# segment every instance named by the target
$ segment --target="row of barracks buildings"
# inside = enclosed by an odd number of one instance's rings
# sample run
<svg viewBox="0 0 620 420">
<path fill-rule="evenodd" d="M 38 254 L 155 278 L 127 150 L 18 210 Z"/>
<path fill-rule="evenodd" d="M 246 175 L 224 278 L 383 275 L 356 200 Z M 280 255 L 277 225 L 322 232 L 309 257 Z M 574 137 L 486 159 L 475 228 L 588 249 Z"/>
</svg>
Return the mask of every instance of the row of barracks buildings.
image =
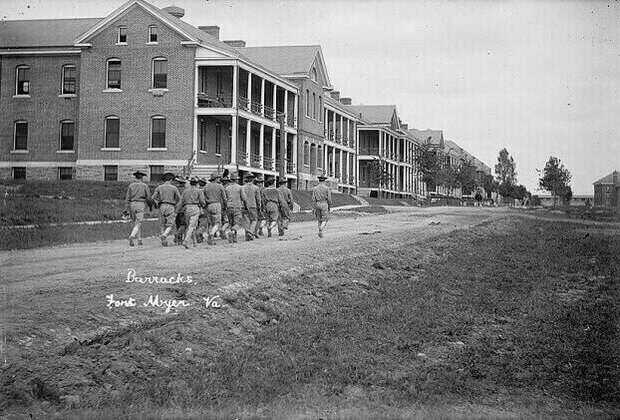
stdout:
<svg viewBox="0 0 620 420">
<path fill-rule="evenodd" d="M 395 198 L 431 194 L 421 179 L 416 160 L 421 143 L 429 143 L 453 166 L 465 161 L 473 163 L 481 176 L 490 173 L 490 168 L 449 140 L 444 140 L 442 131 L 416 130 L 401 121 L 395 105 L 357 106 L 333 88 L 320 46 L 246 47 L 245 41 L 220 41 L 218 26 L 195 27 L 183 21 L 184 10 L 175 6 L 160 9 L 142 0 L 131 0 L 104 18 L 13 21 L 0 21 L 0 178 L 55 179 L 130 180 L 134 170 L 144 170 L 154 182 L 166 171 L 180 172 L 193 159 L 192 175 L 204 176 L 222 169 L 276 175 L 283 171 L 293 189 L 309 189 L 317 183 L 317 175 L 326 174 L 330 187 L 346 193 L 375 196 L 379 191 Z M 376 174 L 379 166 L 389 173 L 380 186 Z M 433 192 L 447 194 L 440 185 Z"/>
</svg>

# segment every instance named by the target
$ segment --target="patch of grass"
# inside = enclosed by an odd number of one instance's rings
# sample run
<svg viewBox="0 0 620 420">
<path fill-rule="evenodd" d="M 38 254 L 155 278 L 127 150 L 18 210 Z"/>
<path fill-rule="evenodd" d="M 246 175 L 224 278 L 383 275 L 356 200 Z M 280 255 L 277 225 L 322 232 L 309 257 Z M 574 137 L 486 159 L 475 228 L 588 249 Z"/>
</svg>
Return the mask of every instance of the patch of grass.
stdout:
<svg viewBox="0 0 620 420">
<path fill-rule="evenodd" d="M 384 206 L 375 205 L 371 205 L 369 206 L 361 206 L 357 207 L 349 208 L 345 211 L 350 212 L 370 213 L 373 214 L 382 213 L 386 213 L 387 211 Z"/>
</svg>

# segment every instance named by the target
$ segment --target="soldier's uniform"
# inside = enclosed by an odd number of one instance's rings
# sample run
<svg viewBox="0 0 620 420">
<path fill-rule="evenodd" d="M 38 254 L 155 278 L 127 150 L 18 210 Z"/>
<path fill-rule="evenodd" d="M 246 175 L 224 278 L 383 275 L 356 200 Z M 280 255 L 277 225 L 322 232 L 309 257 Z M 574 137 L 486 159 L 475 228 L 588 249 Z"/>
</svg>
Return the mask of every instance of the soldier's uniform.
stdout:
<svg viewBox="0 0 620 420">
<path fill-rule="evenodd" d="M 272 230 L 277 224 L 280 217 L 281 200 L 279 191 L 275 188 L 273 178 L 267 182 L 267 186 L 262 190 L 262 198 L 264 205 L 267 222 L 268 232 L 268 237 L 272 237 Z"/>
<path fill-rule="evenodd" d="M 228 222 L 230 226 L 229 228 L 231 232 L 228 236 L 229 243 L 237 243 L 237 231 L 242 228 L 243 221 L 242 212 L 242 208 L 245 206 L 242 191 L 242 187 L 237 183 L 238 177 L 236 174 L 232 174 L 229 179 L 224 177 L 223 180 L 229 183 L 225 185 L 226 197 L 226 203 Z"/>
<path fill-rule="evenodd" d="M 206 213 L 206 208 L 201 208 L 201 210 L 198 221 L 198 227 L 195 234 L 198 243 L 202 243 L 204 238 L 204 232 L 208 230 L 208 221 Z M 198 188 L 204 191 L 204 187 L 206 186 L 207 182 L 205 178 L 198 178 Z"/>
<path fill-rule="evenodd" d="M 207 241 L 210 246 L 214 244 L 213 239 L 214 235 L 219 229 L 222 222 L 222 212 L 226 210 L 226 192 L 223 186 L 216 181 L 221 177 L 218 173 L 212 173 L 209 181 L 203 189 L 207 206 L 205 211 L 208 223 L 209 232 L 208 233 Z"/>
<path fill-rule="evenodd" d="M 284 235 L 284 231 L 288 229 L 289 224 L 291 217 L 291 212 L 293 209 L 293 199 L 291 190 L 288 187 L 286 178 L 280 178 L 278 190 L 280 194 L 281 202 L 282 203 L 280 211 L 281 211 L 281 216 L 278 223 L 278 228 L 280 236 Z"/>
<path fill-rule="evenodd" d="M 254 232 L 257 226 L 258 214 L 258 208 L 261 202 L 260 189 L 253 183 L 254 175 L 249 175 L 245 177 L 246 182 L 242 188 L 242 193 L 245 203 L 245 214 L 248 221 L 248 225 L 245 233 L 246 241 L 250 241 L 254 239 Z"/>
<path fill-rule="evenodd" d="M 136 181 L 130 184 L 126 193 L 125 204 L 129 211 L 134 224 L 132 231 L 129 237 L 129 245 L 134 247 L 134 240 L 137 239 L 138 245 L 142 245 L 141 230 L 141 225 L 145 214 L 147 201 L 150 199 L 150 192 L 148 186 L 141 179 L 147 175 L 140 171 L 137 171 L 132 174 L 136 177 Z"/>
<path fill-rule="evenodd" d="M 198 181 L 195 177 L 190 182 L 190 187 L 185 189 L 181 195 L 181 199 L 177 205 L 177 209 L 185 208 L 185 217 L 188 225 L 183 244 L 185 248 L 189 248 L 189 241 L 191 240 L 194 246 L 196 246 L 194 233 L 197 226 L 200 213 L 200 209 L 206 207 L 206 204 L 203 191 L 197 187 Z"/>
<path fill-rule="evenodd" d="M 318 177 L 320 183 L 314 188 L 312 197 L 313 201 L 313 210 L 318 223 L 318 235 L 321 239 L 323 236 L 323 230 L 329 218 L 329 212 L 332 204 L 331 191 L 324 182 L 326 177 L 322 175 Z"/>
<path fill-rule="evenodd" d="M 177 205 L 176 211 L 175 226 L 176 226 L 175 239 L 174 237 L 175 244 L 180 245 L 182 244 L 187 228 L 187 222 L 185 216 L 184 209 L 179 209 Z M 175 181 L 176 181 L 178 185 L 177 187 L 181 196 L 186 188 L 189 188 L 188 182 L 185 178 L 177 177 Z"/>
<path fill-rule="evenodd" d="M 255 184 L 259 189 L 259 194 L 261 198 L 261 202 L 257 209 L 257 216 L 258 214 L 257 222 L 254 233 L 255 239 L 263 235 L 263 230 L 266 224 L 265 207 L 264 203 L 262 199 L 262 192 L 264 189 L 264 180 L 261 175 L 254 180 Z"/>
<path fill-rule="evenodd" d="M 175 175 L 169 172 L 164 174 L 165 183 L 156 188 L 151 198 L 158 205 L 159 211 L 159 216 L 160 230 L 161 234 L 160 239 L 163 246 L 168 246 L 167 237 L 171 232 L 173 227 L 174 227 L 176 214 L 175 209 L 181 197 L 178 189 L 170 183 L 174 179 Z"/>
</svg>

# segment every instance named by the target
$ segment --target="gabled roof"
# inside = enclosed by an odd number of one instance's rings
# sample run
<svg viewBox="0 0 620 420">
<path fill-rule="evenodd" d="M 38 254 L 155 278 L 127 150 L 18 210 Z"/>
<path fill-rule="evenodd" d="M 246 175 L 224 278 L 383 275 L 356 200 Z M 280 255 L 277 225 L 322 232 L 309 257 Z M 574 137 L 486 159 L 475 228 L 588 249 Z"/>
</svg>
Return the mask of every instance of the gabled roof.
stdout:
<svg viewBox="0 0 620 420">
<path fill-rule="evenodd" d="M 189 41 L 204 45 L 204 46 L 233 57 L 240 57 L 239 52 L 234 48 L 220 41 L 214 37 L 201 30 L 162 10 L 143 0 L 130 0 L 83 33 L 75 40 L 75 44 L 81 44 L 101 30 L 135 5 L 141 7 L 158 18 L 158 19 L 183 36 Z"/>
<path fill-rule="evenodd" d="M 87 18 L 85 19 L 52 19 L 32 20 L 0 21 L 0 48 L 23 48 L 46 47 L 73 47 L 75 38 L 104 19 L 102 18 Z"/>
<path fill-rule="evenodd" d="M 615 171 L 604 177 L 593 183 L 593 185 L 614 185 L 614 174 L 616 178 L 615 186 L 620 186 L 620 173 L 617 171 Z"/>
<path fill-rule="evenodd" d="M 435 146 L 442 147 L 444 146 L 444 139 L 442 130 L 429 130 L 431 129 L 424 130 L 410 129 L 409 132 L 411 134 L 422 143 L 428 143 Z"/>
<path fill-rule="evenodd" d="M 396 113 L 396 105 L 356 105 L 350 107 L 358 113 L 361 113 L 363 118 L 368 121 L 372 124 L 391 124 L 395 113 Z"/>
<path fill-rule="evenodd" d="M 292 77 L 293 76 L 308 76 L 313 65 L 318 59 L 318 66 L 328 86 L 331 85 L 320 45 L 303 45 L 301 46 L 277 46 L 251 47 L 235 48 L 244 56 L 250 60 L 259 64 L 269 69 L 282 76 Z"/>
</svg>

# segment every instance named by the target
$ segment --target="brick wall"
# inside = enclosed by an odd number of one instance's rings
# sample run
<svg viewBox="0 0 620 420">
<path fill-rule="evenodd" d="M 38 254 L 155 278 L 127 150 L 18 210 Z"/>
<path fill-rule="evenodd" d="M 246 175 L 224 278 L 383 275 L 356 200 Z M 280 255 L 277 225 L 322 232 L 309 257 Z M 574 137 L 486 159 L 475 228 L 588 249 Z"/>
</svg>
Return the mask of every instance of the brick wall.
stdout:
<svg viewBox="0 0 620 420">
<path fill-rule="evenodd" d="M 188 159 L 192 152 L 193 132 L 194 77 L 194 48 L 182 46 L 180 42 L 183 38 L 140 7 L 134 6 L 116 20 L 88 40 L 93 45 L 83 55 L 82 63 L 80 124 L 80 159 L 151 160 Z M 161 97 L 155 97 L 149 90 L 152 85 L 152 60 L 156 57 L 165 57 L 168 61 L 167 92 Z M 120 119 L 120 152 L 103 152 L 105 116 L 117 115 Z M 151 116 L 162 115 L 166 118 L 166 152 L 150 151 Z M 121 59 L 121 92 L 105 93 L 107 70 L 106 61 L 111 58 Z M 158 45 L 148 45 L 148 25 L 158 25 Z M 116 45 L 119 25 L 127 27 L 127 45 Z"/>
<path fill-rule="evenodd" d="M 62 66 L 68 64 L 76 65 L 78 84 L 80 79 L 80 55 L 65 55 L 25 56 L 4 56 L 1 62 L 0 75 L 0 136 L 0 162 L 74 162 L 78 153 L 58 153 L 60 146 L 60 123 L 64 120 L 75 121 L 74 145 L 77 149 L 79 142 L 78 131 L 79 97 L 60 97 L 62 86 Z M 16 68 L 20 65 L 30 66 L 30 97 L 13 98 L 15 91 Z M 27 154 L 10 153 L 14 148 L 14 123 L 17 119 L 28 122 Z"/>
</svg>

